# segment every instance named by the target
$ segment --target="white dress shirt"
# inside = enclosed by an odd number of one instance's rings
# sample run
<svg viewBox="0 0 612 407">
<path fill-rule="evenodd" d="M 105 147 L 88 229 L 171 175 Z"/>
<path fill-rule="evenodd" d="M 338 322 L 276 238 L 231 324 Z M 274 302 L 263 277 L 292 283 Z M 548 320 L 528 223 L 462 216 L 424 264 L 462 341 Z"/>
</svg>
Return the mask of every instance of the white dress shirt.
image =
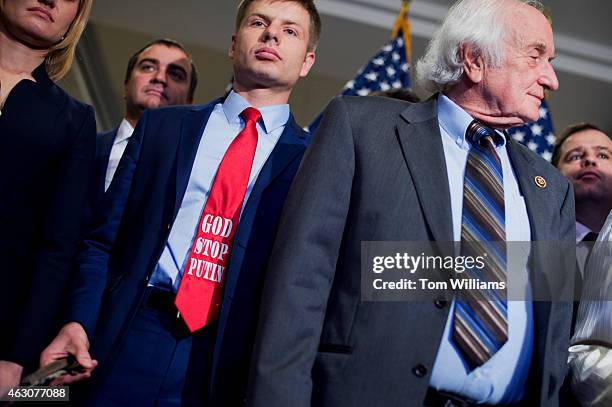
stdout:
<svg viewBox="0 0 612 407">
<path fill-rule="evenodd" d="M 480 403 L 508 403 L 519 401 L 523 395 L 533 347 L 533 328 L 532 303 L 527 301 L 508 301 L 508 318 L 509 330 L 508 341 L 483 365 L 471 371 L 467 367 L 452 339 L 454 301 L 453 303 L 434 365 L 430 385 L 437 390 L 449 392 L 463 396 Z M 454 241 L 460 241 L 461 233 L 464 180 L 465 169 L 470 147 L 465 137 L 466 130 L 473 119 L 470 115 L 444 95 L 440 95 L 438 101 L 438 117 L 449 183 Z M 524 199 L 520 192 L 517 179 L 507 153 L 505 143 L 495 147 L 502 165 L 505 209 L 506 241 L 529 242 L 531 238 L 530 224 Z M 513 298 L 528 298 L 527 260 L 529 256 L 529 249 L 525 244 L 507 245 L 507 275 L 520 279 L 510 285 L 523 290 L 523 295 L 516 293 Z"/>
<path fill-rule="evenodd" d="M 112 146 L 108 164 L 105 179 L 105 185 L 104 190 L 106 191 L 109 187 L 111 183 L 120 160 L 127 146 L 129 140 L 134 130 L 130 123 L 124 118 L 120 124 Z"/>
<path fill-rule="evenodd" d="M 157 266 L 149 281 L 149 285 L 168 290 L 177 291 L 187 258 L 196 233 L 199 220 L 212 186 L 218 168 L 229 146 L 246 124 L 239 114 L 251 104 L 232 90 L 223 103 L 219 103 L 215 106 L 205 127 L 196 155 L 184 197 Z M 290 115 L 289 104 L 283 104 L 259 108 L 262 118 L 257 122 L 258 141 L 246 193 L 243 202 L 243 210 L 260 172 L 281 136 Z"/>
<path fill-rule="evenodd" d="M 586 259 L 592 246 L 592 242 L 584 242 L 583 240 L 587 235 L 593 231 L 586 226 L 579 222 L 576 222 L 576 243 L 577 241 L 576 256 L 577 262 L 580 274 L 584 279 L 584 271 Z"/>
<path fill-rule="evenodd" d="M 575 333 L 573 339 L 568 362 L 570 367 L 572 388 L 575 395 L 584 406 L 612 406 L 612 300 L 612 244 L 612 212 L 610 212 L 591 253 L 584 277 L 582 296 L 577 317 Z"/>
</svg>

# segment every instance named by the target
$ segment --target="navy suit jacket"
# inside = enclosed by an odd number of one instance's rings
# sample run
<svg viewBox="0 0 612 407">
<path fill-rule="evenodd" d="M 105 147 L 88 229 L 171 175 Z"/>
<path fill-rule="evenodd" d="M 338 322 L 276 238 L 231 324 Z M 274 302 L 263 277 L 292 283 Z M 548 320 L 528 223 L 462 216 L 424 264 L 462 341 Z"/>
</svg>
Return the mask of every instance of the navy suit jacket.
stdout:
<svg viewBox="0 0 612 407">
<path fill-rule="evenodd" d="M 93 173 L 92 161 L 95 145 L 95 118 L 93 108 L 75 100 L 51 80 L 42 64 L 31 73 L 36 81 L 22 80 L 13 88 L 0 117 L 0 260 L 0 359 L 15 361 L 29 368 L 37 367 L 40 353 L 57 330 L 56 324 L 60 322 L 57 316 L 71 279 L 70 266 L 83 232 L 83 211 L 87 197 L 89 181 Z"/>
<path fill-rule="evenodd" d="M 91 354 L 101 362 L 95 374 L 100 378 L 111 365 L 113 354 L 141 301 L 149 278 L 159 259 L 182 201 L 202 134 L 217 100 L 208 105 L 187 107 L 173 107 L 145 112 L 130 139 L 111 186 L 102 199 L 100 210 L 93 221 L 97 226 L 86 240 L 78 258 L 78 271 L 72 298 L 70 320 L 79 322 L 85 327 L 92 344 Z M 247 202 L 238 226 L 226 278 L 215 343 L 210 383 L 200 384 L 207 387 L 213 405 L 235 405 L 243 402 L 252 344 L 257 321 L 257 313 L 264 272 L 286 195 L 306 148 L 306 133 L 290 118 L 283 133 L 260 173 Z"/>
</svg>

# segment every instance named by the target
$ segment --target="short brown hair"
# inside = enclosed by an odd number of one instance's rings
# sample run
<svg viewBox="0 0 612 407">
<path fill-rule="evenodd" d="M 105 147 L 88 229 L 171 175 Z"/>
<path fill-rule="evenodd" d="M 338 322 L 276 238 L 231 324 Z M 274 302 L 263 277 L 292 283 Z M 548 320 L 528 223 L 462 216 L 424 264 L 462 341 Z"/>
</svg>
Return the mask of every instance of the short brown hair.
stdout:
<svg viewBox="0 0 612 407">
<path fill-rule="evenodd" d="M 308 50 L 313 51 L 315 50 L 319 41 L 321 30 L 321 22 L 319 14 L 313 0 L 271 0 L 274 1 L 281 1 L 294 2 L 300 4 L 308 13 L 310 17 L 310 22 L 309 37 Z M 253 2 L 261 0 L 242 0 L 238 6 L 238 8 L 235 23 L 235 29 L 238 30 L 246 14 L 248 8 Z"/>
<path fill-rule="evenodd" d="M 170 48 L 176 48 L 180 50 L 188 57 L 191 67 L 191 71 L 190 84 L 188 92 L 188 97 L 193 100 L 194 95 L 198 82 L 198 75 L 196 67 L 190 55 L 181 43 L 172 39 L 166 38 L 159 38 L 148 43 L 131 56 L 128 62 L 124 81 L 126 84 L 129 80 L 140 55 L 149 48 L 155 45 L 163 45 Z"/>
<path fill-rule="evenodd" d="M 554 166 L 557 166 L 561 158 L 561 147 L 570 136 L 576 133 L 586 130 L 595 130 L 601 132 L 605 134 L 612 140 L 612 136 L 591 123 L 585 122 L 580 122 L 569 126 L 565 129 L 557 139 L 555 145 L 552 157 L 551 162 Z"/>
<path fill-rule="evenodd" d="M 79 4 L 76 16 L 70 25 L 68 30 L 59 42 L 50 47 L 45 58 L 45 66 L 48 76 L 54 81 L 58 81 L 68 73 L 72 65 L 77 44 L 87 24 L 91 9 L 93 0 L 79 0 Z M 0 11 L 4 6 L 4 0 L 0 0 Z"/>
</svg>

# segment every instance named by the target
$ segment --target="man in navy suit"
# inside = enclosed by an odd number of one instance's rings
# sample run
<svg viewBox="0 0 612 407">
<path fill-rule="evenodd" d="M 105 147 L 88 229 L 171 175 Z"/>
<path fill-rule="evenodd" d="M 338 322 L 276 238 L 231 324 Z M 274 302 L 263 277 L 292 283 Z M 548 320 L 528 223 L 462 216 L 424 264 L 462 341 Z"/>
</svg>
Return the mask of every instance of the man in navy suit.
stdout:
<svg viewBox="0 0 612 407">
<path fill-rule="evenodd" d="M 78 271 L 66 325 L 40 357 L 43 364 L 69 353 L 74 354 L 82 365 L 90 369 L 96 365 L 90 355 L 99 361 L 87 391 L 86 405 L 212 405 L 227 406 L 243 404 L 263 275 L 285 197 L 306 148 L 306 134 L 293 120 L 287 101 L 298 79 L 307 75 L 315 60 L 315 50 L 320 30 L 320 19 L 312 0 L 244 0 L 239 7 L 229 53 L 234 69 L 233 89 L 227 97 L 203 106 L 166 108 L 146 111 L 134 131 L 109 189 L 94 220 L 96 227 L 87 239 L 78 259 Z M 215 174 L 230 144 L 246 125 L 240 115 L 251 106 L 262 114 L 256 125 L 258 141 L 224 280 L 220 311 L 216 320 L 191 334 L 174 304 L 202 210 L 206 207 Z"/>
<path fill-rule="evenodd" d="M 97 137 L 96 154 L 97 181 L 96 190 L 96 201 L 108 189 L 119 162 L 136 125 L 142 114 L 147 109 L 178 105 L 192 104 L 198 80 L 197 70 L 190 55 L 181 44 L 171 39 L 163 38 L 151 41 L 131 56 L 127 66 L 124 83 L 123 97 L 125 101 L 125 116 L 119 126 L 107 132 L 99 133 Z"/>
</svg>

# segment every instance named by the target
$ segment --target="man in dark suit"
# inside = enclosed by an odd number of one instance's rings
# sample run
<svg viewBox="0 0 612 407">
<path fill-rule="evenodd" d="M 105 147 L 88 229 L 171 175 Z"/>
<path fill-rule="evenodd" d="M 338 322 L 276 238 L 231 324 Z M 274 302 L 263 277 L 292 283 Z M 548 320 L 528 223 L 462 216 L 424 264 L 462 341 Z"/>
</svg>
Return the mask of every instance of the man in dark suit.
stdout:
<svg viewBox="0 0 612 407">
<path fill-rule="evenodd" d="M 592 124 L 583 122 L 568 126 L 558 137 L 553 154 L 552 162 L 573 185 L 575 195 L 576 217 L 576 254 L 578 271 L 576 289 L 577 297 L 585 301 L 575 303 L 574 313 L 575 329 L 572 339 L 569 363 L 572 380 L 572 389 L 576 398 L 581 400 L 584 405 L 607 405 L 609 401 L 609 385 L 603 378 L 608 377 L 606 362 L 609 349 L 605 344 L 611 338 L 605 334 L 609 320 L 606 306 L 594 300 L 607 298 L 608 287 L 603 283 L 607 278 L 607 267 L 605 251 L 600 248 L 600 254 L 593 256 L 594 242 L 605 229 L 604 225 L 612 209 L 612 136 Z"/>
<path fill-rule="evenodd" d="M 570 126 L 564 130 L 557 140 L 551 163 L 572 183 L 575 194 L 576 216 L 576 240 L 579 245 L 578 252 L 578 264 L 582 273 L 584 269 L 588 249 L 584 250 L 579 243 L 583 241 L 594 241 L 612 208 L 612 137 L 591 123 L 580 123 Z"/>
<path fill-rule="evenodd" d="M 181 44 L 171 39 L 164 38 L 151 41 L 131 56 L 128 62 L 125 77 L 123 95 L 125 102 L 125 117 L 117 127 L 107 132 L 98 134 L 96 148 L 96 167 L 97 171 L 96 200 L 108 189 L 118 164 L 136 125 L 142 114 L 147 109 L 178 105 L 192 104 L 198 78 L 196 67 L 190 55 Z"/>
<path fill-rule="evenodd" d="M 240 4 L 229 54 L 234 66 L 234 88 L 227 97 L 203 106 L 158 109 L 145 112 L 136 128 L 94 223 L 101 225 L 89 236 L 79 257 L 78 276 L 71 300 L 69 321 L 41 356 L 43 364 L 70 351 L 88 369 L 95 365 L 88 354 L 88 341 L 91 337 L 91 355 L 100 362 L 92 378 L 86 405 L 210 405 L 227 406 L 243 404 L 263 275 L 285 197 L 306 147 L 306 135 L 289 114 L 288 98 L 299 78 L 307 75 L 315 60 L 314 50 L 319 37 L 320 19 L 312 0 L 247 0 Z M 230 200 L 236 204 L 231 215 L 213 215 L 212 205 L 222 207 Z M 228 178 L 244 181 L 242 190 L 226 182 Z M 202 253 L 212 253 L 204 262 Z"/>
<path fill-rule="evenodd" d="M 454 406 L 519 404 L 545 406 L 557 406 L 559 389 L 565 375 L 571 313 L 570 303 L 518 301 L 468 301 L 451 297 L 409 302 L 362 301 L 362 289 L 367 274 L 361 274 L 362 244 L 369 241 L 418 242 L 461 242 L 462 254 L 465 243 L 498 244 L 504 248 L 507 241 L 551 240 L 572 243 L 574 215 L 572 191 L 568 182 L 548 163 L 508 137 L 502 130 L 535 120 L 545 90 L 555 90 L 559 85 L 550 61 L 554 53 L 552 28 L 540 10 L 519 1 L 463 0 L 452 8 L 418 67 L 419 79 L 440 92 L 423 103 L 409 103 L 382 98 L 340 97 L 331 102 L 310 145 L 286 201 L 266 277 L 251 370 L 247 406 Z M 544 287 L 551 293 L 571 293 L 572 281 L 560 276 L 550 279 L 543 275 L 546 258 L 532 247 L 530 253 L 506 257 L 506 250 L 485 251 L 498 257 L 485 263 L 484 276 L 491 270 L 518 270 L 526 289 Z"/>
</svg>

